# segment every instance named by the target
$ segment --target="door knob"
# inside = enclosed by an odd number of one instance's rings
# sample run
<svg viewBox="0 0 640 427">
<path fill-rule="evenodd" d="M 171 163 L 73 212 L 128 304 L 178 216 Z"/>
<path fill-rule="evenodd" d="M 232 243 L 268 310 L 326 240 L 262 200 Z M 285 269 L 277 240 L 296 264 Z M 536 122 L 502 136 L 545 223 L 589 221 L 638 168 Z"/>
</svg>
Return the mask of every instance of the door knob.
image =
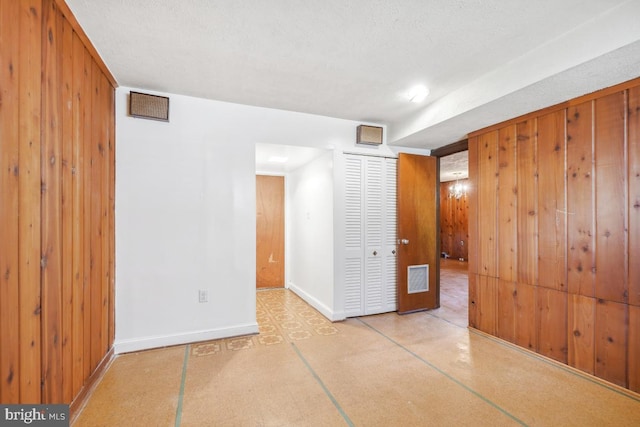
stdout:
<svg viewBox="0 0 640 427">
<path fill-rule="evenodd" d="M 396 249 L 392 250 L 392 254 L 395 255 L 396 254 L 396 250 L 394 250 Z"/>
<path fill-rule="evenodd" d="M 376 256 L 377 256 L 377 251 L 373 251 L 373 255 Z"/>
<path fill-rule="evenodd" d="M 399 243 L 406 245 L 410 244 L 409 243 L 409 240 L 407 239 L 401 239 L 400 238 Z"/>
</svg>

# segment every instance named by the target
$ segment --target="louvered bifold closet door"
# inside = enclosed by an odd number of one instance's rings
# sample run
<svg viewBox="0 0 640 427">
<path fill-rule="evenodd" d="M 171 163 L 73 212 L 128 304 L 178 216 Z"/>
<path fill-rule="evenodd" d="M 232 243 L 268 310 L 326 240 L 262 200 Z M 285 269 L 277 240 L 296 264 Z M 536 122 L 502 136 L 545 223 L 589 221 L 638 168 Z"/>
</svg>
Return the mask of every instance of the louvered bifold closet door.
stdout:
<svg viewBox="0 0 640 427">
<path fill-rule="evenodd" d="M 364 286 L 365 310 L 364 314 L 378 313 L 382 311 L 384 298 L 383 285 L 383 257 L 384 204 L 383 193 L 384 177 L 383 171 L 384 163 L 384 158 L 372 157 L 367 157 L 365 161 L 365 175 L 364 188 L 365 232 L 364 236 L 365 244 L 365 262 L 364 271 L 365 281 Z"/>
<path fill-rule="evenodd" d="M 356 155 L 347 155 L 345 177 L 345 207 L 346 215 L 345 238 L 346 255 L 345 264 L 345 313 L 347 317 L 386 312 L 396 310 L 396 159 Z"/>
<path fill-rule="evenodd" d="M 397 309 L 397 235 L 397 159 L 391 158 L 385 159 L 385 180 L 384 191 L 385 199 L 384 224 L 384 245 L 383 249 L 384 263 L 384 303 L 383 308 L 384 312 L 393 311 Z"/>
<path fill-rule="evenodd" d="M 364 264 L 363 257 L 364 253 L 363 240 L 363 186 L 364 162 L 361 156 L 347 156 L 345 160 L 345 276 L 345 316 L 350 317 L 363 315 L 363 294 Z"/>
</svg>

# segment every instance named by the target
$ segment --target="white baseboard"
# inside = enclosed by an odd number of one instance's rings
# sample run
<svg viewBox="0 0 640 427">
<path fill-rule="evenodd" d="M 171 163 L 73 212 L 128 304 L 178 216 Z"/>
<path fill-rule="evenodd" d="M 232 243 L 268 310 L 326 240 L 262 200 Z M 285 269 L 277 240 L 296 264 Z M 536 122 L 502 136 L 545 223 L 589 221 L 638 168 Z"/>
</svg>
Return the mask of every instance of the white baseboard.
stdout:
<svg viewBox="0 0 640 427">
<path fill-rule="evenodd" d="M 288 288 L 310 305 L 317 310 L 324 316 L 328 319 L 332 321 L 338 321 L 346 319 L 343 314 L 341 317 L 340 313 L 333 312 L 331 309 L 314 297 L 291 282 L 288 283 Z"/>
<path fill-rule="evenodd" d="M 233 327 L 193 332 L 189 332 L 181 334 L 147 337 L 136 339 L 128 339 L 114 342 L 114 350 L 115 354 L 119 354 L 164 347 L 225 338 L 258 333 L 258 326 L 256 322 L 251 324 L 241 325 Z"/>
</svg>

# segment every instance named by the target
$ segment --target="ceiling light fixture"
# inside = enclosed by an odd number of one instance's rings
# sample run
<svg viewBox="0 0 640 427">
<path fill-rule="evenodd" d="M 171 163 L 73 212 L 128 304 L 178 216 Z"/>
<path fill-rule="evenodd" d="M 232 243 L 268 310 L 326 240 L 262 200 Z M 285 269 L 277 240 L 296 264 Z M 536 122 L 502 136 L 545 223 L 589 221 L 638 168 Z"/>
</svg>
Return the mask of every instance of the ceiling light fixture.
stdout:
<svg viewBox="0 0 640 427">
<path fill-rule="evenodd" d="M 466 196 L 467 189 L 467 185 L 459 183 L 459 178 L 462 173 L 460 172 L 454 172 L 453 175 L 457 177 L 455 184 L 449 186 L 449 197 L 459 199 L 464 196 Z"/>
<path fill-rule="evenodd" d="M 417 103 L 421 102 L 428 96 L 429 92 L 429 91 L 426 87 L 422 85 L 420 85 L 413 87 L 407 94 L 407 98 L 412 102 Z"/>
</svg>

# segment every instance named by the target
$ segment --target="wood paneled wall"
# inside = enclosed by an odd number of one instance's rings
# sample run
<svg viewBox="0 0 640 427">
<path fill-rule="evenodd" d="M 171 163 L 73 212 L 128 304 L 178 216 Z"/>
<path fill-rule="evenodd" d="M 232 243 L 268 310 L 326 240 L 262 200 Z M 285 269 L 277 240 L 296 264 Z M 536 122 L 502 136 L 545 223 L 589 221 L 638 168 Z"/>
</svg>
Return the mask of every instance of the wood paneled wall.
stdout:
<svg viewBox="0 0 640 427">
<path fill-rule="evenodd" d="M 450 196 L 450 187 L 456 184 L 456 181 L 440 183 L 440 206 L 441 252 L 445 252 L 453 259 L 468 259 L 468 199 L 466 190 L 459 199 Z M 461 185 L 468 186 L 468 179 L 458 181 Z"/>
<path fill-rule="evenodd" d="M 0 0 L 0 349 L 0 402 L 5 403 L 70 403 L 111 348 L 114 337 L 113 301 L 114 255 L 114 80 L 91 46 L 64 2 L 52 0 Z"/>
<path fill-rule="evenodd" d="M 640 83 L 639 79 L 474 133 L 469 137 L 471 189 L 470 200 L 470 326 L 499 337 L 634 391 L 640 391 L 640 226 Z"/>
</svg>

